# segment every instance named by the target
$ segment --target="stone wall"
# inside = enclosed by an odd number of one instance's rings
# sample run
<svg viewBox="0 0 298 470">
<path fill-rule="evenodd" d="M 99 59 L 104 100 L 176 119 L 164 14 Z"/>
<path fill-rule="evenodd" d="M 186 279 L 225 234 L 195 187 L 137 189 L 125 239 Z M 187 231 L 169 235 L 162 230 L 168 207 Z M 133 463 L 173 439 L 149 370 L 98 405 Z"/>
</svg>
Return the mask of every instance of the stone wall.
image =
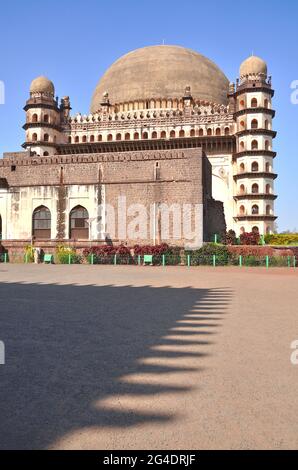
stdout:
<svg viewBox="0 0 298 470">
<path fill-rule="evenodd" d="M 107 234 L 102 232 L 97 221 L 99 204 L 104 203 L 114 207 L 116 214 L 116 229 L 111 238 L 130 244 L 141 243 L 157 243 L 162 241 L 177 245 L 184 245 L 186 241 L 181 227 L 181 237 L 175 238 L 172 233 L 174 221 L 170 214 L 169 237 L 161 239 L 162 225 L 159 219 L 159 205 L 187 204 L 196 205 L 199 215 L 196 220 L 194 210 L 187 216 L 192 227 L 196 227 L 196 237 L 199 245 L 203 242 L 203 207 L 211 204 L 211 166 L 199 147 L 191 149 L 155 151 L 122 152 L 113 154 L 77 155 L 49 157 L 8 157 L 0 161 L 0 177 L 8 182 L 8 190 L 1 189 L 0 200 L 3 238 L 30 240 L 32 235 L 32 213 L 37 206 L 44 205 L 50 209 L 52 218 L 51 239 L 69 239 L 69 212 L 77 205 L 83 205 L 88 211 L 90 217 L 96 221 L 91 226 L 91 240 L 103 240 Z M 126 234 L 118 233 L 119 219 L 122 210 L 118 213 L 119 197 L 125 197 L 128 211 L 127 224 L 133 221 L 135 214 L 129 211 L 131 205 L 143 204 L 148 214 L 154 212 L 156 223 L 150 223 L 149 216 L 144 235 L 144 230 L 139 238 L 131 240 Z M 221 219 L 220 209 L 217 205 L 217 211 L 206 223 L 216 224 L 215 218 Z"/>
</svg>

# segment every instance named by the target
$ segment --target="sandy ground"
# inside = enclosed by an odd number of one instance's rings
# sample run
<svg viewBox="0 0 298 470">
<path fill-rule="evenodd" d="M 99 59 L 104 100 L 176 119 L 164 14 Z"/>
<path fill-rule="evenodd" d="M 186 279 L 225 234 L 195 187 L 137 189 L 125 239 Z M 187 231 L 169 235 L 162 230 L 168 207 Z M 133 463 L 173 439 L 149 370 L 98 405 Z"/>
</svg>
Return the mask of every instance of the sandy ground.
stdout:
<svg viewBox="0 0 298 470">
<path fill-rule="evenodd" d="M 0 340 L 5 342 L 6 364 L 0 366 L 0 448 L 5 449 L 185 449 L 273 449 L 298 448 L 298 366 L 292 365 L 290 344 L 298 338 L 298 269 L 218 268 L 79 266 L 1 265 L 0 269 Z"/>
</svg>

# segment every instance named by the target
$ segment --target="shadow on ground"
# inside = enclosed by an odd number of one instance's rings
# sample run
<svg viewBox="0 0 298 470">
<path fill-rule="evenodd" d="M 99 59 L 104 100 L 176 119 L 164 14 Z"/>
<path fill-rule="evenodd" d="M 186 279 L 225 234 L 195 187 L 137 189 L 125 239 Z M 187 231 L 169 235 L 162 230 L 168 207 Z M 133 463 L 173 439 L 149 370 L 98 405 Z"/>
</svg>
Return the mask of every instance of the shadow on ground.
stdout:
<svg viewBox="0 0 298 470">
<path fill-rule="evenodd" d="M 228 289 L 158 288 L 153 287 L 73 285 L 1 283 L 0 287 L 1 315 L 0 339 L 5 342 L 6 354 L 6 364 L 0 367 L 1 388 L 0 393 L 0 448 L 5 449 L 47 448 L 53 442 L 71 432 L 92 426 L 101 427 L 128 427 L 139 423 L 174 420 L 175 416 L 166 410 L 162 413 L 147 412 L 143 413 L 138 410 L 110 409 L 93 403 L 121 394 L 154 397 L 163 393 L 187 393 L 189 386 L 185 381 L 185 371 L 199 370 L 204 367 L 204 357 L 211 352 L 210 346 L 215 337 L 232 294 Z M 134 383 L 124 380 L 128 374 L 140 375 L 155 374 L 154 382 L 146 381 Z M 177 374 L 176 386 L 166 384 L 155 379 L 170 374 Z M 174 360 L 193 356 L 192 367 L 173 364 Z M 188 349 L 191 344 L 202 347 L 202 352 L 192 352 Z M 163 364 L 163 358 L 172 358 L 171 365 Z M 173 350 L 172 346 L 180 346 L 179 351 Z M 179 375 L 184 372 L 183 380 L 179 381 Z M 156 359 L 150 364 L 150 358 Z"/>
</svg>

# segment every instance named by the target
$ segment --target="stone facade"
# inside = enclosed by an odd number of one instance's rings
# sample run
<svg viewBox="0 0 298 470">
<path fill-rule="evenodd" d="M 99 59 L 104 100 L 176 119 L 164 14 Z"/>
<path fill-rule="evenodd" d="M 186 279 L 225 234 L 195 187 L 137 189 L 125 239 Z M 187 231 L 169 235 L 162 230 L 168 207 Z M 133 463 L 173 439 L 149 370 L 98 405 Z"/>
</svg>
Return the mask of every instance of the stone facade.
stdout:
<svg viewBox="0 0 298 470">
<path fill-rule="evenodd" d="M 91 114 L 71 116 L 70 97 L 63 97 L 59 104 L 52 81 L 40 76 L 32 82 L 29 97 L 24 109 L 26 113 L 24 152 L 7 153 L 0 161 L 0 217 L 2 238 L 8 240 L 31 240 L 35 236 L 33 216 L 41 208 L 39 216 L 48 227 L 44 232 L 50 240 L 68 240 L 81 237 L 91 243 L 109 238 L 118 243 L 158 243 L 164 241 L 172 244 L 185 245 L 185 237 L 162 237 L 160 218 L 161 205 L 188 204 L 199 207 L 197 238 L 199 244 L 228 228 L 237 232 L 257 230 L 261 233 L 272 232 L 274 227 L 274 182 L 273 161 L 276 153 L 271 149 L 275 133 L 272 129 L 272 96 L 271 79 L 267 79 L 267 66 L 262 59 L 251 57 L 240 66 L 240 78 L 235 85 L 229 83 L 221 71 L 207 59 L 192 51 L 169 45 L 169 53 L 175 56 L 173 83 L 169 83 L 165 78 L 155 85 L 160 59 L 167 57 L 166 50 L 159 46 L 137 51 L 112 66 L 97 87 L 93 97 Z M 106 212 L 98 214 L 98 207 L 118 206 L 119 199 L 126 197 L 126 206 L 142 204 L 155 221 L 148 220 L 146 235 L 134 240 L 120 231 L 117 216 L 115 231 L 112 235 L 104 230 Z M 122 63 L 125 73 L 135 77 L 133 89 L 123 85 L 118 70 Z M 84 227 L 79 227 L 80 221 L 71 220 L 71 212 L 76 208 L 85 213 Z M 147 62 L 154 66 L 153 79 L 149 74 L 143 86 L 138 75 L 146 72 Z M 103 85 L 110 83 L 111 99 L 107 88 L 100 100 Z M 112 102 L 113 96 L 121 97 L 121 102 Z M 181 82 L 186 84 L 179 97 Z M 78 231 L 72 231 L 72 225 L 78 225 Z M 167 78 L 167 67 L 162 75 Z"/>
</svg>

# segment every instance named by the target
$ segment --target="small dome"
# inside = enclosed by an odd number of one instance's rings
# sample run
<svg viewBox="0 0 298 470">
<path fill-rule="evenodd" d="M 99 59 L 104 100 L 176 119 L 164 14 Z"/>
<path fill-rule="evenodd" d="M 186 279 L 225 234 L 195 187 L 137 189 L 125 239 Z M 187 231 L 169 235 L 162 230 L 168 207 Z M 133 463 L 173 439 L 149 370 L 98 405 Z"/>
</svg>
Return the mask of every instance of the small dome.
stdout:
<svg viewBox="0 0 298 470">
<path fill-rule="evenodd" d="M 52 81 L 51 81 L 47 78 L 43 76 L 41 76 L 36 78 L 31 82 L 30 89 L 30 93 L 45 93 L 50 94 L 54 96 L 55 92 L 55 89 Z"/>
<path fill-rule="evenodd" d="M 267 76 L 267 65 L 265 61 L 260 58 L 256 56 L 252 56 L 248 58 L 243 62 L 242 63 L 240 67 L 240 78 L 244 76 L 251 75 L 262 74 L 266 76 Z"/>
</svg>

